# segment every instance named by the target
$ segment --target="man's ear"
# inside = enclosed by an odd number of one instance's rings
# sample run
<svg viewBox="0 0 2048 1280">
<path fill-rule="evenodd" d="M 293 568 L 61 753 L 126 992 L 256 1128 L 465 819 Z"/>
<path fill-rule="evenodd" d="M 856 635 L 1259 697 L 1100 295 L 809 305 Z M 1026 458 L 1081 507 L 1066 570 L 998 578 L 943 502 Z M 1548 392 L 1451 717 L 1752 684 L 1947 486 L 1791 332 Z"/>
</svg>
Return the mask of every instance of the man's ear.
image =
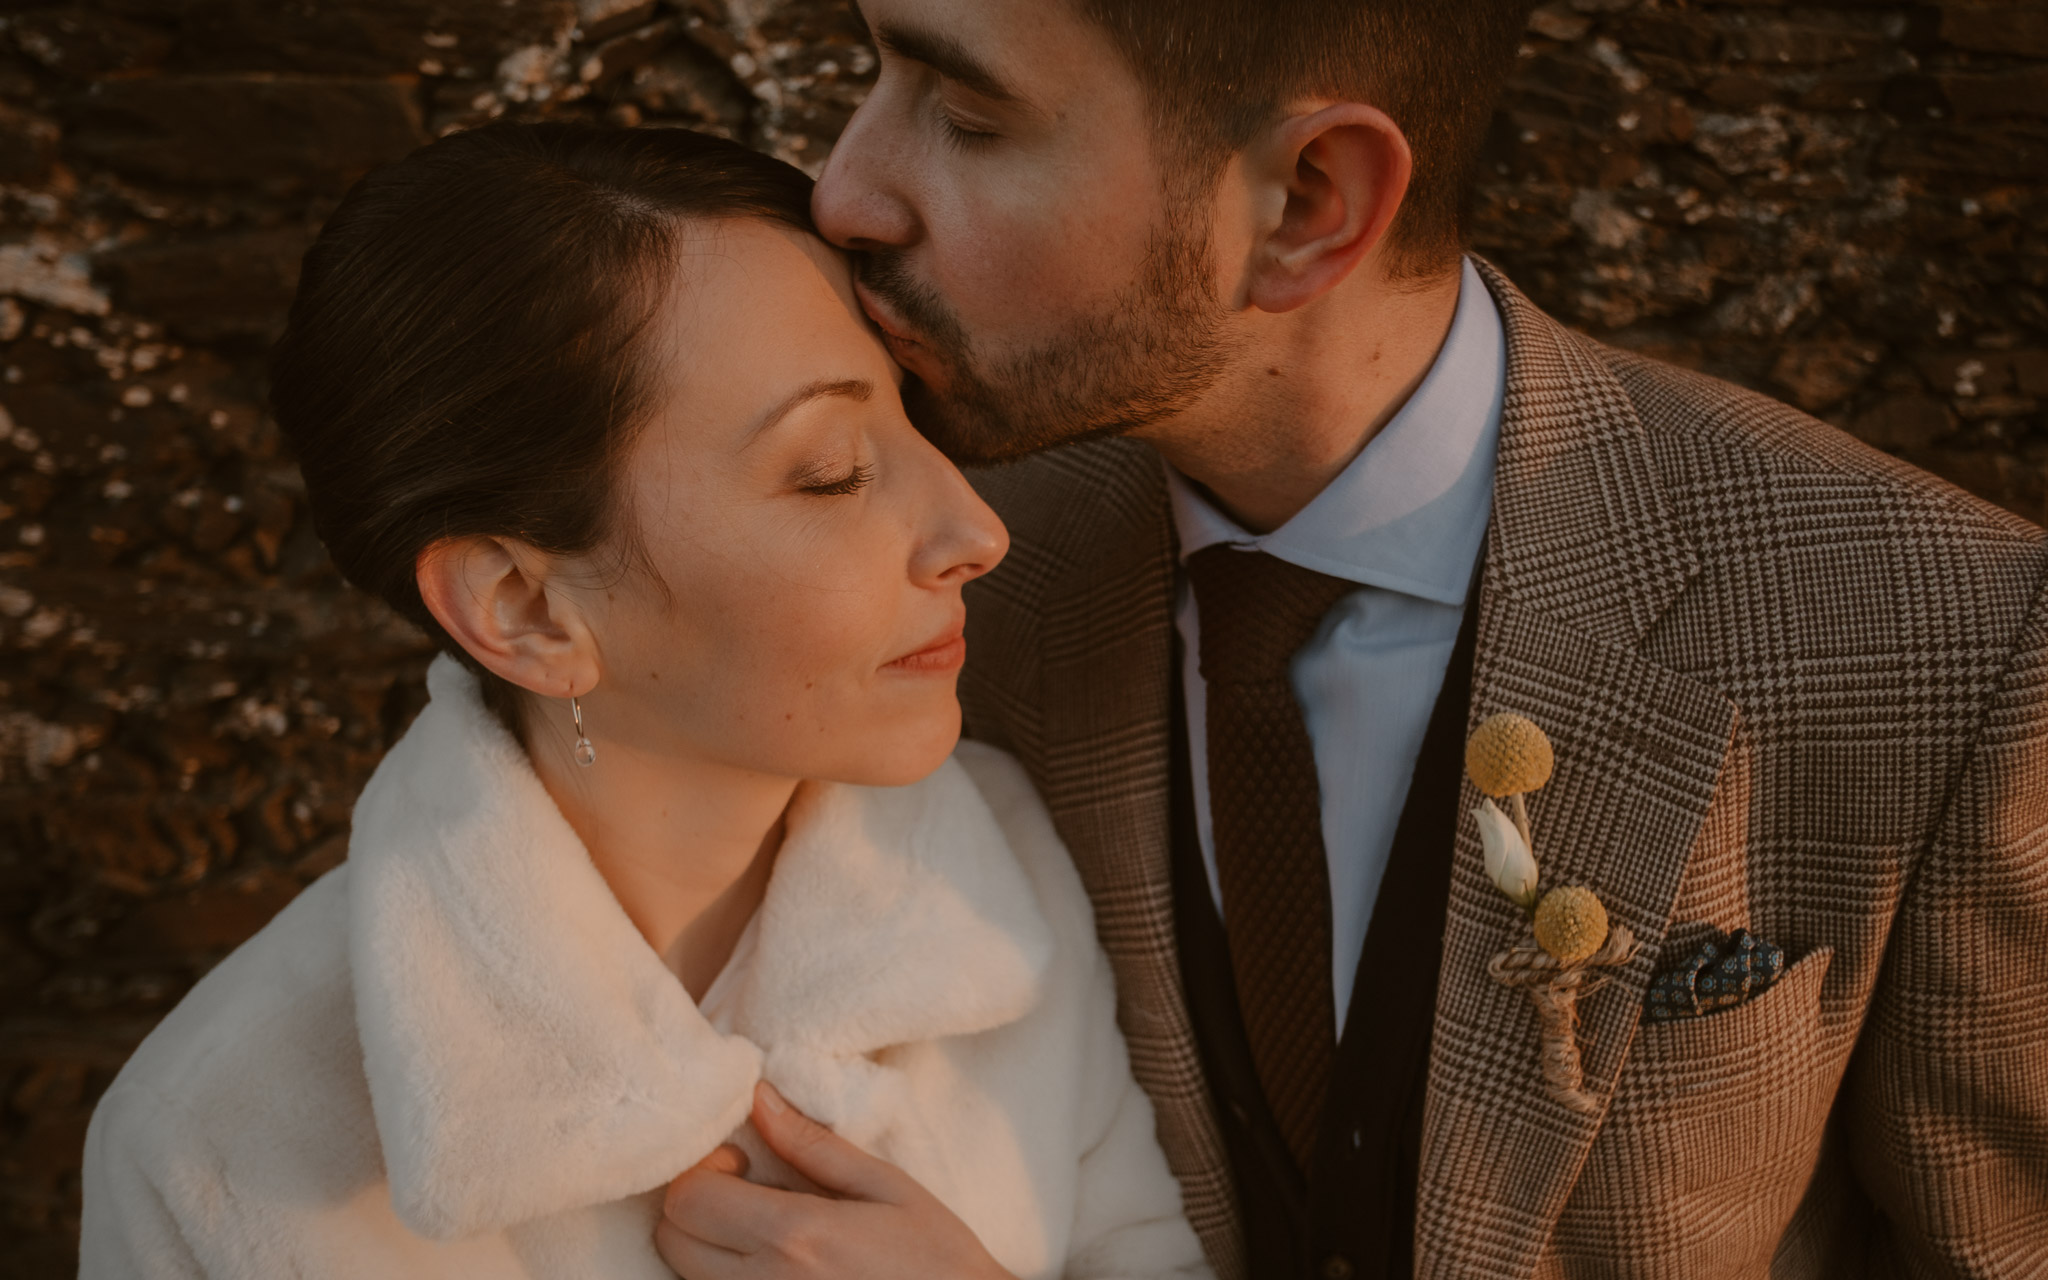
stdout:
<svg viewBox="0 0 2048 1280">
<path fill-rule="evenodd" d="M 1247 267 L 1246 301 L 1273 314 L 1298 308 L 1335 288 L 1380 244 L 1406 196 L 1413 161 L 1405 135 L 1386 113 L 1361 103 L 1341 103 L 1291 115 L 1266 131 L 1247 157 L 1251 180 L 1262 189 L 1256 201 L 1265 221 Z"/>
<path fill-rule="evenodd" d="M 548 579 L 549 558 L 522 544 L 489 537 L 476 536 L 441 540 L 422 551 L 416 562 L 416 579 L 425 607 L 458 644 L 488 670 L 515 685 L 546 697 L 582 696 L 597 684 L 600 674 L 595 645 L 580 609 Z"/>
</svg>

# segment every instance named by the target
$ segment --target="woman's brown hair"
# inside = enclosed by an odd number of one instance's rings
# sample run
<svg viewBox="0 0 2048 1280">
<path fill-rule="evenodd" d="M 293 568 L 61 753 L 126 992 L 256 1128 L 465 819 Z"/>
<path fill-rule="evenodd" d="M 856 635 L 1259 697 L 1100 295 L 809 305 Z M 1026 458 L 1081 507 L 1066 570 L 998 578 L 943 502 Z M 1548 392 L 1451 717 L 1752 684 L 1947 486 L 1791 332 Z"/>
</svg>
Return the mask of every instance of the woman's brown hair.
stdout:
<svg viewBox="0 0 2048 1280">
<path fill-rule="evenodd" d="M 553 554 L 582 554 L 632 534 L 616 512 L 617 472 L 656 391 L 645 348 L 663 297 L 675 285 L 676 245 L 691 221 L 759 217 L 809 231 L 810 178 L 787 164 L 734 143 L 686 130 L 543 123 L 490 125 L 439 140 L 364 178 L 349 192 L 308 252 L 286 331 L 272 356 L 272 405 L 303 469 L 314 526 L 345 578 L 385 601 L 482 676 L 488 702 L 510 725 L 517 698 L 457 646 L 424 607 L 415 578 L 419 554 L 443 538 L 508 537 Z"/>
</svg>

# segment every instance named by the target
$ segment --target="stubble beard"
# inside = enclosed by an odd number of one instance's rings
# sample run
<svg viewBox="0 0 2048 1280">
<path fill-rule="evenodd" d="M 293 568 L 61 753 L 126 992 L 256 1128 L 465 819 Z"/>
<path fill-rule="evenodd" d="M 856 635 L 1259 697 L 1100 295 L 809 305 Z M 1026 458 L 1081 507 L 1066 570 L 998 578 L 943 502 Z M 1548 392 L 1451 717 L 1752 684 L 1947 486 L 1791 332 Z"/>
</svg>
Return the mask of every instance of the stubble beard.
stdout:
<svg viewBox="0 0 2048 1280">
<path fill-rule="evenodd" d="M 1224 308 L 1210 284 L 1208 229 L 1193 222 L 1184 206 L 1169 213 L 1152 235 L 1137 278 L 1108 308 L 1079 317 L 1056 336 L 1020 353 L 983 358 L 950 306 L 910 274 L 902 255 L 886 251 L 863 254 L 858 265 L 861 282 L 905 320 L 917 339 L 948 371 L 943 391 L 911 375 L 903 387 L 904 405 L 914 424 L 947 455 L 964 466 L 1008 462 L 1054 446 L 1131 432 L 1177 415 L 1202 398 L 1222 373 L 1231 350 Z"/>
</svg>

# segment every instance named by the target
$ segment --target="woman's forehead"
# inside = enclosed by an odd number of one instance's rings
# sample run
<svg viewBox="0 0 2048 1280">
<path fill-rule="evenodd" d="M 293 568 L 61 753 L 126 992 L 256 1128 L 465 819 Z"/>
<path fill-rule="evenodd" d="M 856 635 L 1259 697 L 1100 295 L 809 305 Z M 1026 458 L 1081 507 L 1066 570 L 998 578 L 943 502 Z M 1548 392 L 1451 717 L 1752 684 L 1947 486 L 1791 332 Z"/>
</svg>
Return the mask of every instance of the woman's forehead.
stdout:
<svg viewBox="0 0 2048 1280">
<path fill-rule="evenodd" d="M 891 379 L 894 369 L 859 309 L 843 255 L 813 235 L 757 220 L 727 220 L 681 237 L 674 277 L 662 302 L 656 350 L 664 352 L 669 411 L 718 436 L 750 432 L 766 414 L 808 385 Z"/>
</svg>

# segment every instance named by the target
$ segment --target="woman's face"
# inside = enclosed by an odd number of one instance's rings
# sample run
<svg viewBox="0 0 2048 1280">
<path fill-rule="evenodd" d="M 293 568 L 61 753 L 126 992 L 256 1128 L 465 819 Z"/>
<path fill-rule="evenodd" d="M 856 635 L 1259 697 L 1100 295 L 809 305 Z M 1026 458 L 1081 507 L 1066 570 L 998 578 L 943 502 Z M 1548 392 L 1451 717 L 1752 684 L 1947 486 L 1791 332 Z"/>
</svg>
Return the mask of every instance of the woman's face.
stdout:
<svg viewBox="0 0 2048 1280">
<path fill-rule="evenodd" d="M 645 557 L 578 595 L 599 653 L 600 679 L 582 705 L 601 741 L 655 757 L 689 754 L 760 774 L 881 785 L 907 784 L 936 768 L 956 744 L 960 720 L 955 685 L 964 658 L 962 585 L 994 567 L 1008 548 L 1006 531 L 957 470 L 908 423 L 898 397 L 899 372 L 863 318 L 840 255 L 813 237 L 757 220 L 729 220 L 686 227 L 680 268 L 651 344 L 658 370 L 655 411 L 630 452 L 623 474 L 624 514 Z"/>
</svg>

